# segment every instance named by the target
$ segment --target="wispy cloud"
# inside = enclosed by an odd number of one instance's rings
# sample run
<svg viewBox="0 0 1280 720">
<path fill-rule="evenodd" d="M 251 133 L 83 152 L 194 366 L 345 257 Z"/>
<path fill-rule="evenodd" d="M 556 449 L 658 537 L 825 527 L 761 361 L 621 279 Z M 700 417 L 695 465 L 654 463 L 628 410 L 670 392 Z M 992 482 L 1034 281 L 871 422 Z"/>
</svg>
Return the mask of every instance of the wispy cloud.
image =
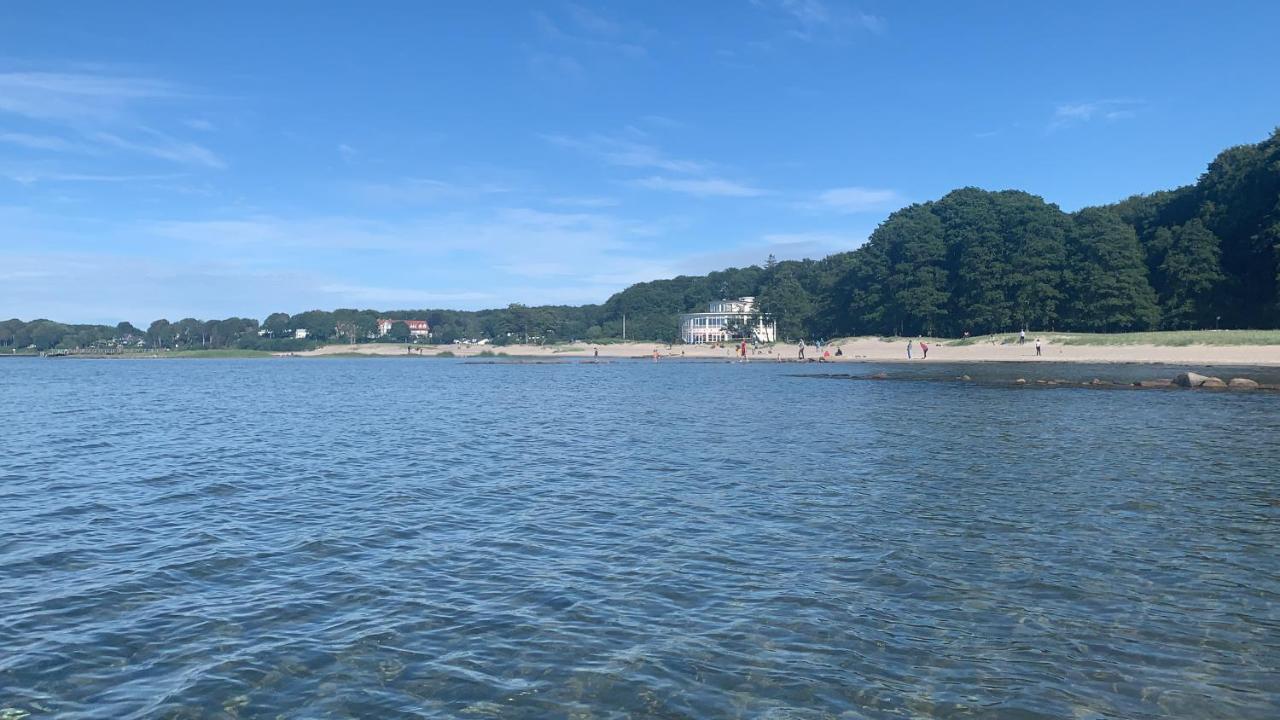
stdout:
<svg viewBox="0 0 1280 720">
<path fill-rule="evenodd" d="M 52 135 L 20 133 L 12 132 L 2 132 L 0 136 L 0 143 L 15 145 L 37 150 L 43 150 L 57 152 L 86 152 L 91 149 L 80 143 L 73 142 L 61 137 Z"/>
<path fill-rule="evenodd" d="M 543 139 L 561 147 L 572 149 L 597 158 L 611 165 L 633 168 L 655 169 L 681 173 L 700 173 L 707 169 L 707 164 L 696 161 L 670 157 L 658 148 L 652 145 L 616 137 L 595 134 L 580 138 L 561 135 L 544 135 Z"/>
<path fill-rule="evenodd" d="M 852 186 L 834 188 L 821 192 L 814 201 L 807 203 L 809 207 L 847 213 L 857 213 L 890 209 L 905 203 L 902 196 L 895 190 Z"/>
<path fill-rule="evenodd" d="M 555 16 L 542 12 L 534 13 L 534 19 L 538 29 L 545 41 L 571 49 L 605 51 L 636 59 L 646 56 L 647 51 L 640 39 L 648 33 L 638 26 L 624 23 L 585 6 L 571 3 L 566 6 L 564 13 Z"/>
<path fill-rule="evenodd" d="M 619 205 L 620 201 L 616 198 L 596 196 L 561 196 L 549 198 L 548 202 L 554 205 L 573 207 L 592 208 L 598 208 L 613 207 Z"/>
<path fill-rule="evenodd" d="M 75 121 L 91 120 L 97 122 L 118 117 L 132 104 L 138 101 L 180 97 L 183 92 L 173 84 L 151 78 L 80 73 L 36 72 L 0 72 L 0 111 L 42 120 Z"/>
<path fill-rule="evenodd" d="M 0 142 L 46 153 L 104 155 L 124 151 L 180 164 L 216 169 L 225 167 L 225 162 L 208 148 L 150 127 L 143 118 L 155 113 L 154 104 L 185 102 L 195 96 L 175 84 L 154 78 L 83 71 L 79 72 L 0 72 L 0 115 L 18 116 L 28 123 L 43 124 L 42 132 L 0 132 Z M 180 121 L 186 128 L 213 129 L 206 121 Z M 61 173 L 64 177 L 88 177 L 100 174 L 65 171 Z M 129 173 L 109 173 L 124 176 Z"/>
<path fill-rule="evenodd" d="M 857 32 L 883 33 L 886 29 L 886 21 L 881 17 L 840 4 L 829 3 L 822 0 L 751 0 L 753 4 L 778 16 L 788 27 L 786 34 L 791 38 L 807 42 L 822 40 L 844 41 Z"/>
<path fill-rule="evenodd" d="M 357 184 L 355 188 L 356 194 L 362 199 L 380 203 L 406 205 L 432 204 L 444 201 L 452 201 L 474 199 L 482 196 L 511 192 L 509 187 L 495 183 L 475 184 L 463 184 L 428 178 L 406 178 L 395 181 Z"/>
<path fill-rule="evenodd" d="M 225 163 L 212 151 L 195 143 L 179 140 L 158 131 L 139 126 L 137 133 L 140 137 L 131 139 L 107 132 L 94 132 L 90 137 L 108 146 L 139 153 L 178 163 L 204 166 L 210 168 L 220 169 L 225 167 Z"/>
<path fill-rule="evenodd" d="M 1106 99 L 1086 102 L 1064 103 L 1056 106 L 1047 128 L 1050 131 L 1087 123 L 1100 119 L 1108 122 L 1134 118 L 1136 114 L 1136 107 L 1142 104 L 1142 100 L 1128 99 Z"/>
<path fill-rule="evenodd" d="M 20 184 L 51 183 L 61 182 L 116 183 L 162 181 L 172 180 L 185 177 L 181 174 L 104 174 L 55 172 L 27 169 L 21 170 L 0 170 L 0 175 Z"/>
<path fill-rule="evenodd" d="M 648 189 L 675 192 L 700 197 L 757 197 L 769 194 L 768 191 L 734 181 L 718 178 L 675 178 L 655 176 L 634 180 L 633 185 Z"/>
</svg>

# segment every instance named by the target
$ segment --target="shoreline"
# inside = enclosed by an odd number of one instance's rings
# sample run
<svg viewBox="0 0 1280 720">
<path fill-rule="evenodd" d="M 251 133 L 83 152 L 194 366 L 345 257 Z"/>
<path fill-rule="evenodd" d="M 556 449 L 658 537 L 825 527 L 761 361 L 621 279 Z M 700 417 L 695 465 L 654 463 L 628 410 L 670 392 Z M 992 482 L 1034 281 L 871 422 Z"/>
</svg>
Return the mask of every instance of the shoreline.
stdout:
<svg viewBox="0 0 1280 720">
<path fill-rule="evenodd" d="M 747 362 L 857 365 L 870 364 L 923 367 L 933 364 L 967 363 L 1021 365 L 1031 366 L 1056 363 L 1075 364 L 1207 367 L 1225 366 L 1280 368 L 1280 344 L 1119 344 L 1115 336 L 1049 336 L 1043 343 L 1042 354 L 1037 356 L 1031 339 L 1024 346 L 999 337 L 956 340 L 924 338 L 929 347 L 928 359 L 921 357 L 918 339 L 912 341 L 914 358 L 906 358 L 906 338 L 885 339 L 873 337 L 842 338 L 825 343 L 821 352 L 812 344 L 805 345 L 805 358 L 800 360 L 797 345 L 777 343 L 748 349 Z M 579 342 L 554 345 L 412 345 L 381 343 L 331 344 L 304 351 L 282 352 L 228 349 L 204 350 L 153 350 L 123 353 L 76 352 L 50 359 L 124 359 L 128 360 L 326 358 L 416 358 L 506 362 L 521 360 L 529 362 L 651 360 L 656 356 L 662 361 L 739 362 L 736 345 L 688 345 L 645 342 L 613 342 L 597 344 Z M 0 353 L 0 357 L 41 357 L 31 353 L 15 354 Z M 1206 340 L 1222 337 L 1206 334 Z"/>
<path fill-rule="evenodd" d="M 886 363 L 920 365 L 932 363 L 1052 363 L 1280 367 L 1280 345 L 1101 345 L 1044 343 L 1041 356 L 1037 356 L 1030 341 L 1025 345 L 940 340 L 930 343 L 929 358 L 921 358 L 917 345 L 914 359 L 905 358 L 906 343 L 875 338 L 845 338 L 826 343 L 820 352 L 812 345 L 806 345 L 804 363 L 816 361 L 835 364 Z M 308 351 L 274 354 L 279 357 L 436 357 L 468 359 L 652 359 L 656 351 L 660 360 L 739 360 L 734 346 L 694 345 L 670 345 L 663 343 L 612 343 L 596 345 L 581 342 L 554 346 L 522 345 L 496 346 L 411 346 L 374 343 L 355 345 L 328 345 Z M 775 344 L 748 350 L 748 362 L 800 362 L 796 345 Z"/>
</svg>

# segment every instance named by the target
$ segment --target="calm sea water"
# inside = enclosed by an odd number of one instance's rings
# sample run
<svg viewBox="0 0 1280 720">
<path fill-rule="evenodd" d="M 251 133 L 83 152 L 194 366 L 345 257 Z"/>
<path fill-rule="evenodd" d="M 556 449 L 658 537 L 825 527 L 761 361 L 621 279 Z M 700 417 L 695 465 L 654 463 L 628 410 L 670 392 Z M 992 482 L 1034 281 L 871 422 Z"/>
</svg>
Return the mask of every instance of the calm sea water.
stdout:
<svg viewBox="0 0 1280 720">
<path fill-rule="evenodd" d="M 478 365 L 451 360 L 252 360 L 248 361 L 0 360 L 0 717 L 114 718 L 721 717 L 778 718 L 1276 718 L 1280 703 L 1280 396 L 1223 393 L 1020 388 L 959 382 L 874 382 L 806 377 L 825 368 L 763 364 L 617 362 L 612 364 Z"/>
</svg>

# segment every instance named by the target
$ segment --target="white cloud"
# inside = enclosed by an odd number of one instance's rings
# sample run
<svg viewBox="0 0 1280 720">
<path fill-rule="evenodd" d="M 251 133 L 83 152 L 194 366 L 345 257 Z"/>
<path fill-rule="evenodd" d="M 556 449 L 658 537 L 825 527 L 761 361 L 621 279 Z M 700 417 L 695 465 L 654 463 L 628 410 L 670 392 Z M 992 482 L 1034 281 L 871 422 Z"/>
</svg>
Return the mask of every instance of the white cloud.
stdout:
<svg viewBox="0 0 1280 720">
<path fill-rule="evenodd" d="M 0 133 L 0 142 L 25 147 L 31 149 L 59 152 L 86 152 L 91 149 L 79 143 L 72 142 L 58 136 L 10 132 Z"/>
<path fill-rule="evenodd" d="M 847 213 L 855 213 L 891 209 L 905 203 L 901 195 L 893 190 L 852 186 L 829 189 L 819 194 L 815 202 L 808 203 L 812 207 Z"/>
<path fill-rule="evenodd" d="M 405 178 L 398 180 L 385 182 L 356 184 L 355 193 L 362 199 L 379 203 L 407 205 L 432 204 L 447 200 L 472 200 L 483 196 L 512 192 L 510 187 L 494 183 L 467 185 L 427 178 Z"/>
<path fill-rule="evenodd" d="M 572 149 L 597 158 L 611 165 L 633 168 L 649 168 L 682 173 L 698 173 L 706 170 L 708 165 L 700 162 L 669 157 L 655 146 L 614 137 L 595 134 L 582 138 L 576 138 L 563 135 L 544 135 L 543 139 L 561 147 Z"/>
<path fill-rule="evenodd" d="M 756 197 L 767 195 L 769 191 L 732 181 L 718 178 L 673 178 L 652 176 L 633 181 L 633 185 L 647 189 L 669 191 L 701 197 Z"/>
<path fill-rule="evenodd" d="M 53 132 L 31 133 L 7 132 L 0 135 L 0 142 L 50 153 L 78 153 L 88 155 L 103 155 L 113 151 L 136 153 L 180 164 L 217 168 L 225 167 L 225 162 L 210 149 L 149 127 L 139 120 L 154 104 L 184 101 L 192 97 L 176 85 L 158 79 L 88 72 L 0 72 L 0 115 L 15 115 L 57 128 Z M 189 128 L 212 130 L 212 125 L 203 120 L 187 120 L 180 123 Z M 96 173 L 62 171 L 64 175 L 91 175 Z M 68 133 L 78 137 L 69 140 Z"/>
<path fill-rule="evenodd" d="M 80 73 L 28 72 L 0 72 L 0 111 L 42 120 L 101 122 L 121 115 L 127 107 L 138 101 L 179 97 L 183 92 L 171 83 L 149 78 Z"/>
<path fill-rule="evenodd" d="M 146 182 L 174 180 L 185 176 L 181 174 L 116 174 L 74 173 L 27 169 L 25 170 L 0 170 L 0 175 L 20 184 L 28 185 L 38 183 L 77 182 L 105 183 Z"/>
<path fill-rule="evenodd" d="M 550 198 L 548 202 L 555 205 L 588 208 L 600 208 L 611 207 L 619 205 L 620 201 L 615 198 L 594 196 L 562 196 Z"/>
<path fill-rule="evenodd" d="M 1047 128 L 1051 131 L 1075 125 L 1085 124 L 1096 119 L 1113 121 L 1136 118 L 1135 106 L 1142 105 L 1142 100 L 1126 99 L 1105 99 L 1087 102 L 1065 103 L 1057 105 Z"/>
<path fill-rule="evenodd" d="M 886 29 L 886 21 L 881 17 L 841 5 L 828 3 L 821 0 L 752 0 L 754 5 L 770 11 L 784 19 L 788 26 L 787 35 L 792 38 L 807 42 L 822 40 L 844 41 L 854 32 L 883 33 Z"/>
<path fill-rule="evenodd" d="M 90 137 L 105 145 L 182 164 L 198 165 L 221 170 L 226 164 L 212 151 L 197 144 L 177 139 L 157 131 L 141 127 L 137 129 L 142 137 L 138 139 L 131 139 L 109 132 L 94 132 Z"/>
</svg>

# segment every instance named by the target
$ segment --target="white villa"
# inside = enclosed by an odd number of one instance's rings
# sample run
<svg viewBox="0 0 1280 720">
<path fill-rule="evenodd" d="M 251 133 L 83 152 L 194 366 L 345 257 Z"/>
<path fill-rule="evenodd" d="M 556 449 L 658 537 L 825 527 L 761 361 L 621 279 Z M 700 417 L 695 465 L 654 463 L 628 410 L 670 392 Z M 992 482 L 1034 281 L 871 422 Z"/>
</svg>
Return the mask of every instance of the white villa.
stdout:
<svg viewBox="0 0 1280 720">
<path fill-rule="evenodd" d="M 739 339 L 726 331 L 732 325 L 744 329 L 749 329 L 751 339 L 757 342 L 774 342 L 777 336 L 776 322 L 756 311 L 754 297 L 743 297 L 732 300 L 726 299 L 709 303 L 707 312 L 686 313 L 680 316 L 682 342 L 693 344 L 718 343 Z"/>
</svg>

